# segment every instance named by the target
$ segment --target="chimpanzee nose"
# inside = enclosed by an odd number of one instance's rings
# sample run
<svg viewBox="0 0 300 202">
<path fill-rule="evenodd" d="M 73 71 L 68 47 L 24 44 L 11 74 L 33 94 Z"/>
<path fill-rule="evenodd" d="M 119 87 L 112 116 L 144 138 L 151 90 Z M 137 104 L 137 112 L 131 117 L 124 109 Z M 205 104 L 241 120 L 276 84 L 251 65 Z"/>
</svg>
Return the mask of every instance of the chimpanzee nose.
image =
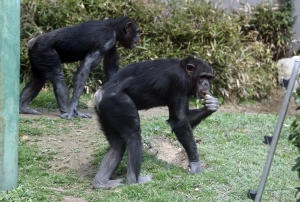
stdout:
<svg viewBox="0 0 300 202">
<path fill-rule="evenodd" d="M 209 85 L 209 82 L 208 81 L 204 81 L 203 80 L 202 85 Z"/>
</svg>

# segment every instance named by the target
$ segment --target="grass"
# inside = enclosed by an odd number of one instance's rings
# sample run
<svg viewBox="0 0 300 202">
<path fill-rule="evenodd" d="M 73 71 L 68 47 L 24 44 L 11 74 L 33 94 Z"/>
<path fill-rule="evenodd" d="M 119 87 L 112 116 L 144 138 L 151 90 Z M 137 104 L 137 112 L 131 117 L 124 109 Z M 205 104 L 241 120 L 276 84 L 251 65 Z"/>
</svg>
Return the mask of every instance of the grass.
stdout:
<svg viewBox="0 0 300 202">
<path fill-rule="evenodd" d="M 38 95 L 29 103 L 29 107 L 33 108 L 53 110 L 57 110 L 58 109 L 58 105 L 56 101 L 56 99 L 52 90 L 51 89 L 52 85 L 48 86 L 49 85 L 46 85 L 47 87 L 40 91 Z M 88 107 L 87 103 L 90 101 L 93 95 L 94 94 L 88 94 L 84 93 L 80 96 L 80 100 L 78 106 L 79 109 L 87 109 Z M 21 84 L 20 85 L 20 90 L 22 90 L 24 88 L 25 84 L 23 83 Z M 70 100 L 72 97 L 72 93 L 70 93 Z"/>
<path fill-rule="evenodd" d="M 198 188 L 201 194 L 195 194 L 193 200 L 197 199 L 198 196 L 200 201 L 243 201 L 247 200 L 246 195 L 248 189 L 257 189 L 262 171 L 267 155 L 269 147 L 262 143 L 264 135 L 272 135 L 277 121 L 277 117 L 273 115 L 267 115 L 216 113 L 201 123 L 194 131 L 195 137 L 202 140 L 198 147 L 200 158 L 208 164 L 208 168 L 204 169 L 203 174 L 199 179 L 198 185 L 189 185 L 189 187 Z M 297 156 L 297 151 L 287 140 L 287 135 L 283 132 L 279 141 L 268 179 L 263 197 L 263 201 L 295 201 L 295 191 L 293 188 L 298 186 L 297 173 L 290 170 L 294 164 L 294 160 Z M 160 135 L 156 127 L 164 125 L 163 120 L 158 118 L 153 122 L 146 122 L 144 132 L 145 136 Z M 163 126 L 161 130 L 163 132 L 168 130 L 168 126 Z M 290 123 L 291 120 L 287 119 L 286 124 Z M 170 138 L 175 138 L 172 134 Z"/>
<path fill-rule="evenodd" d="M 200 141 L 197 143 L 200 159 L 208 165 L 203 169 L 202 175 L 188 175 L 183 168 L 169 164 L 144 151 L 143 155 L 142 174 L 153 174 L 153 181 L 144 185 L 124 185 L 111 190 L 93 190 L 91 186 L 93 178 L 104 155 L 107 150 L 108 146 L 104 137 L 98 129 L 91 131 L 91 127 L 95 124 L 89 119 L 74 119 L 70 121 L 54 118 L 20 118 L 19 165 L 19 187 L 8 192 L 0 192 L 0 201 L 61 201 L 66 196 L 71 196 L 89 201 L 148 201 L 152 202 L 163 201 L 235 201 L 252 201 L 246 197 L 249 189 L 257 189 L 269 148 L 270 147 L 262 143 L 264 135 L 273 135 L 278 116 L 259 114 L 238 114 L 217 112 L 205 120 L 194 129 L 194 135 Z M 299 181 L 296 172 L 291 171 L 294 161 L 298 156 L 298 152 L 287 139 L 287 134 L 284 133 L 284 126 L 276 151 L 263 195 L 262 201 L 296 201 L 294 188 L 299 186 Z M 56 170 L 51 162 L 59 158 L 57 151 L 49 145 L 47 149 L 41 149 L 39 144 L 43 138 L 54 138 L 58 139 L 71 137 L 83 142 L 87 139 L 91 142 L 87 146 L 93 148 L 92 172 L 84 176 L 80 176 L 77 169 L 65 167 Z M 175 135 L 171 131 L 166 121 L 168 117 L 160 116 L 155 118 L 147 119 L 141 121 L 143 141 L 151 145 L 152 139 L 160 135 L 165 135 L 178 146 Z M 127 157 L 126 155 L 113 178 L 125 177 Z M 73 135 L 74 131 L 84 133 L 77 136 Z M 284 124 L 289 124 L 292 120 L 287 118 Z M 27 141 L 21 139 L 25 137 L 30 137 Z M 75 152 L 83 152 L 79 150 Z"/>
</svg>

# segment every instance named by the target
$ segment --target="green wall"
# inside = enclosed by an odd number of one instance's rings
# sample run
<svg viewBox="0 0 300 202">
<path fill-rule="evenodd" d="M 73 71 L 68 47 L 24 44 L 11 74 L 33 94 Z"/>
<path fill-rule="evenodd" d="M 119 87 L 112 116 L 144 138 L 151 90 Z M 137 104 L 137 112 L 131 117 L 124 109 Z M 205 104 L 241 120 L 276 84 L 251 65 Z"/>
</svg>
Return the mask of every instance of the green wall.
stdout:
<svg viewBox="0 0 300 202">
<path fill-rule="evenodd" d="M 20 0 L 0 0 L 0 190 L 8 190 L 17 187 L 18 169 L 18 143 L 19 121 L 19 85 L 20 63 Z"/>
</svg>

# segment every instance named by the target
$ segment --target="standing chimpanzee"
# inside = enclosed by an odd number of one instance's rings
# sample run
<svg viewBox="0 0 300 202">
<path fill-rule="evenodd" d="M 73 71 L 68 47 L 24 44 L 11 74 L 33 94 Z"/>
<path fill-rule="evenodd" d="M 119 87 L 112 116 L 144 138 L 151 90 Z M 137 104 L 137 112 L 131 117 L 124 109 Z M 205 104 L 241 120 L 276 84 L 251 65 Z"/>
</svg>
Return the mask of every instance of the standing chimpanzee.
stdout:
<svg viewBox="0 0 300 202">
<path fill-rule="evenodd" d="M 93 185 L 96 188 L 101 188 L 108 189 L 120 185 L 122 180 L 109 180 L 111 176 L 118 166 L 127 147 L 128 150 L 128 162 L 127 179 L 128 183 L 145 183 L 151 180 L 152 175 L 140 176 L 141 165 L 142 161 L 142 147 L 140 122 L 138 110 L 146 109 L 159 106 L 168 106 L 169 110 L 169 123 L 186 152 L 189 160 L 190 173 L 200 174 L 202 170 L 192 130 L 193 127 L 197 126 L 200 122 L 218 109 L 219 105 L 218 99 L 209 95 L 210 87 L 210 81 L 213 77 L 212 68 L 202 60 L 191 57 L 183 60 L 170 59 L 147 61 L 131 64 L 125 67 L 112 77 L 112 79 L 103 86 L 102 90 L 98 90 L 95 95 L 95 108 L 101 125 L 105 135 L 110 145 L 109 149 L 105 156 L 95 177 Z M 198 99 L 204 99 L 203 103 L 204 107 L 200 109 L 189 110 L 189 98 L 193 96 Z"/>
<path fill-rule="evenodd" d="M 90 118 L 91 114 L 86 114 L 80 113 L 77 109 L 80 96 L 90 73 L 103 59 L 103 67 L 106 79 L 109 80 L 113 74 L 117 72 L 119 68 L 119 57 L 116 46 L 118 40 L 122 46 L 126 48 L 133 49 L 139 41 L 138 27 L 134 21 L 128 17 L 121 17 L 116 19 L 100 20 L 90 21 L 70 27 L 61 28 L 48 33 L 43 34 L 35 38 L 31 39 L 28 43 L 29 56 L 32 68 L 32 79 L 24 88 L 20 95 L 20 100 L 19 109 L 20 113 L 31 114 L 42 114 L 39 111 L 29 108 L 28 104 L 36 97 L 47 80 L 50 80 L 53 86 L 54 92 L 61 113 L 60 118 L 70 119 L 73 117 L 81 117 Z M 61 63 L 70 63 L 76 61 L 80 61 L 80 65 L 74 77 L 73 92 L 72 100 L 70 105 L 70 99 L 69 92 L 64 80 L 64 76 Z"/>
</svg>

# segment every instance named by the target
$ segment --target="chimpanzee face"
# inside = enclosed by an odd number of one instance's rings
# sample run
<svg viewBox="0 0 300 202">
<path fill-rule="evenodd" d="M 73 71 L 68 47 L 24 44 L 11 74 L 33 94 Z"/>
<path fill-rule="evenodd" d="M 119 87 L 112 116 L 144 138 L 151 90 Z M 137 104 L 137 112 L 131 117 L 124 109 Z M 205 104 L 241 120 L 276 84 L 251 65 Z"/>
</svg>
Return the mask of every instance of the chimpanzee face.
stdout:
<svg viewBox="0 0 300 202">
<path fill-rule="evenodd" d="M 197 78 L 196 85 L 194 86 L 196 91 L 194 97 L 198 99 L 203 99 L 208 93 L 209 95 L 210 87 L 210 81 L 212 77 L 205 75 L 206 76 L 201 75 Z"/>
<path fill-rule="evenodd" d="M 120 40 L 120 43 L 126 48 L 131 49 L 135 48 L 137 43 L 140 41 L 139 36 L 139 29 L 135 22 L 127 22 L 124 29 L 124 36 L 122 40 Z"/>
<path fill-rule="evenodd" d="M 186 70 L 191 80 L 192 85 L 191 88 L 193 96 L 197 99 L 203 99 L 206 95 L 210 93 L 210 82 L 213 77 L 212 70 L 211 66 L 210 66 L 202 60 L 190 57 L 189 56 L 186 66 Z"/>
</svg>

